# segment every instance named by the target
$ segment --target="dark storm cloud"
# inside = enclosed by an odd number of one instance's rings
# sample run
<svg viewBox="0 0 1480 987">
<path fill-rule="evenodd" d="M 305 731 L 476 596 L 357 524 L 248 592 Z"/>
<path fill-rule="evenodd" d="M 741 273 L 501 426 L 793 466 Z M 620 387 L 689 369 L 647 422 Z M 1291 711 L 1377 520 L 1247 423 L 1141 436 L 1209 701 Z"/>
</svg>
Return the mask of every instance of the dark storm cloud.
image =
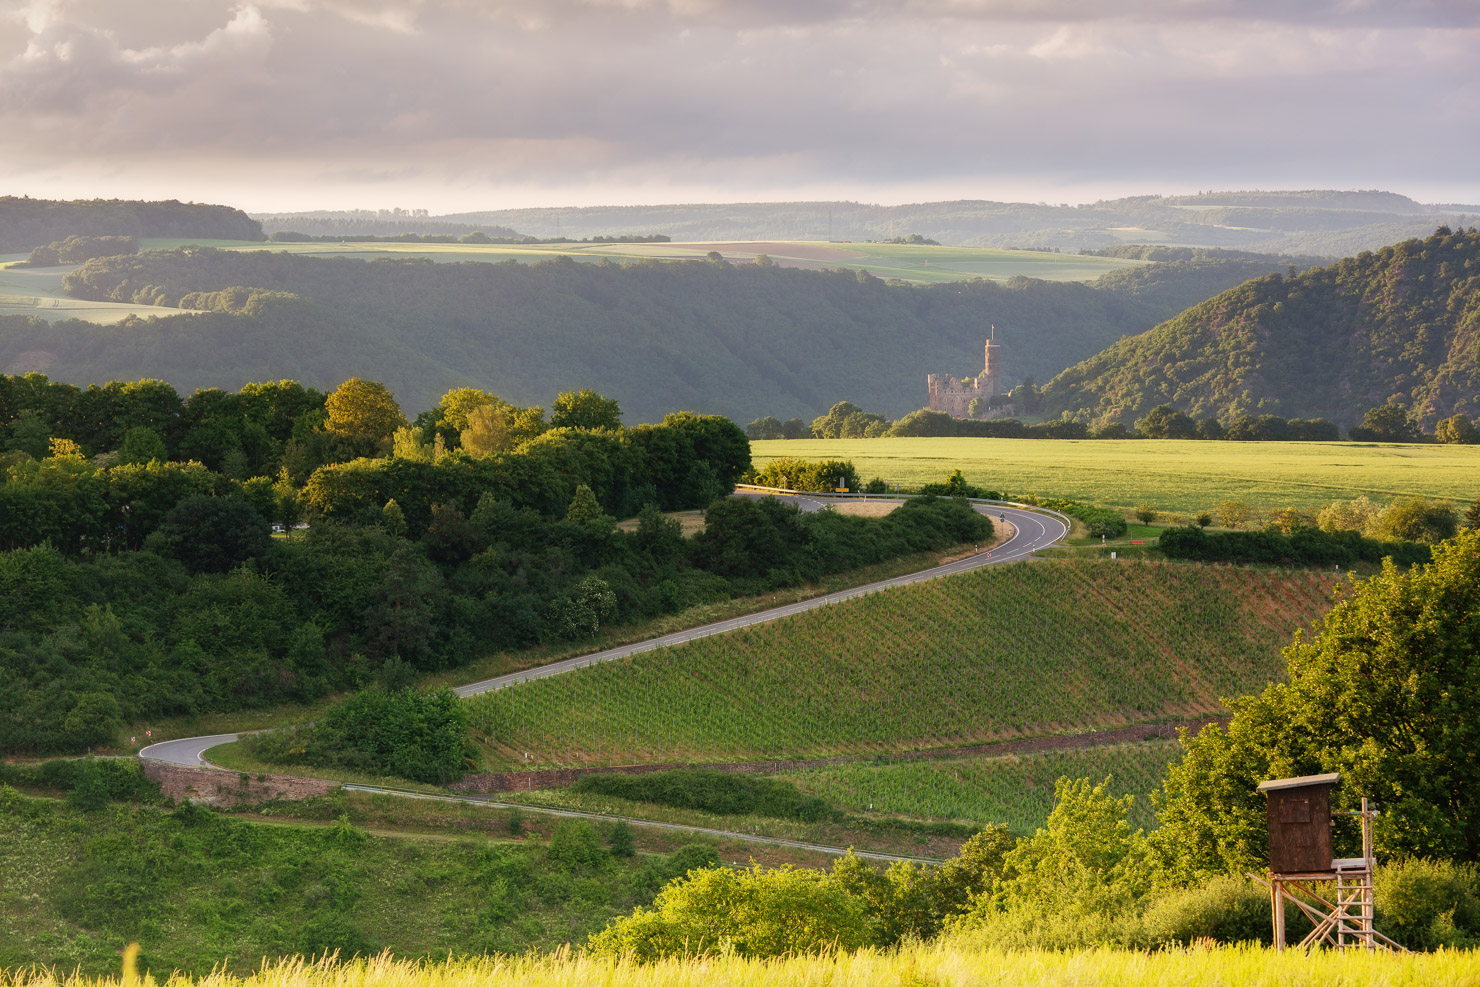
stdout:
<svg viewBox="0 0 1480 987">
<path fill-rule="evenodd" d="M 737 197 L 824 186 L 885 198 L 890 187 L 960 184 L 967 195 L 997 176 L 1038 176 L 1043 185 L 1159 181 L 1170 189 L 1229 183 L 1472 187 L 1480 81 L 1471 52 L 1480 49 L 1480 6 L 1470 1 L 1277 3 L 1272 0 L 1047 0 L 750 0 L 550 0 L 507 2 L 384 0 L 35 0 L 0 15 L 0 118 L 19 175 L 113 174 L 163 166 L 207 195 L 211 179 L 249 185 L 254 175 L 333 187 L 412 189 L 442 183 L 485 191 L 508 185 L 575 189 L 636 185 L 730 188 Z"/>
</svg>

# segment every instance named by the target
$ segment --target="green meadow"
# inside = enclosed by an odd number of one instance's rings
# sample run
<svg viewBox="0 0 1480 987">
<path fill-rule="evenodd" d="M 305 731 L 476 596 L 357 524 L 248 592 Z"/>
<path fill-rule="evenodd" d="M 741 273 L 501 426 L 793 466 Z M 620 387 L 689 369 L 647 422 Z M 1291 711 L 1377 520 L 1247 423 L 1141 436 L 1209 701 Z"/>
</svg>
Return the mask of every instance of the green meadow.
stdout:
<svg viewBox="0 0 1480 987">
<path fill-rule="evenodd" d="M 245 251 L 268 250 L 311 256 L 341 256 L 371 259 L 382 257 L 423 257 L 439 262 L 530 262 L 562 256 L 585 262 L 702 259 L 711 251 L 719 252 L 732 263 L 750 263 L 762 253 L 781 266 L 866 270 L 878 277 L 932 283 L 981 278 L 1002 280 L 1019 276 L 1055 281 L 1090 281 L 1114 270 L 1142 263 L 1125 259 L 981 248 L 871 243 L 837 243 L 817 241 L 742 241 L 670 243 L 469 244 L 459 243 L 323 242 L 291 243 L 173 239 L 146 239 L 140 242 L 145 249 L 169 249 L 190 244 Z"/>
<path fill-rule="evenodd" d="M 1219 502 L 1236 498 L 1264 510 L 1291 506 L 1310 510 L 1363 495 L 1382 503 L 1398 497 L 1423 496 L 1468 504 L 1480 495 L 1480 446 L 1399 444 L 1238 442 L 1182 440 L 1082 440 L 962 438 L 881 438 L 873 439 L 752 441 L 752 458 L 757 467 L 781 457 L 852 460 L 860 476 L 911 486 L 942 479 L 958 468 L 970 482 L 1019 498 L 1025 495 L 1056 496 L 1128 509 L 1147 501 L 1160 510 L 1188 515 L 1214 508 Z"/>
<path fill-rule="evenodd" d="M 27 258 L 25 254 L 0 255 L 0 316 L 15 315 L 35 315 L 52 322 L 68 319 L 81 319 L 101 324 L 116 323 L 131 315 L 179 315 L 180 309 L 107 301 L 86 301 L 70 297 L 61 289 L 64 274 L 74 269 L 70 266 L 34 269 L 10 266 Z"/>
</svg>

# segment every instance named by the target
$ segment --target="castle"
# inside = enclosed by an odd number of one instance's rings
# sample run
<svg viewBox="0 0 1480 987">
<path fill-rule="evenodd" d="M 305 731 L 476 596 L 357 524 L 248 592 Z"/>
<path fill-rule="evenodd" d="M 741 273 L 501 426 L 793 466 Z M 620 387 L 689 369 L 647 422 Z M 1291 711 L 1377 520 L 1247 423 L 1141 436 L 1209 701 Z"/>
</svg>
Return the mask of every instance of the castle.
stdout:
<svg viewBox="0 0 1480 987">
<path fill-rule="evenodd" d="M 984 370 L 978 377 L 961 381 L 949 374 L 928 374 L 927 381 L 930 410 L 944 412 L 955 418 L 976 418 L 997 417 L 1004 413 L 1002 409 L 994 408 L 989 414 L 984 407 L 989 399 L 1004 392 L 1000 390 L 1000 345 L 995 342 L 994 336 L 986 341 Z M 982 410 L 974 417 L 969 407 L 975 398 L 982 398 Z"/>
</svg>

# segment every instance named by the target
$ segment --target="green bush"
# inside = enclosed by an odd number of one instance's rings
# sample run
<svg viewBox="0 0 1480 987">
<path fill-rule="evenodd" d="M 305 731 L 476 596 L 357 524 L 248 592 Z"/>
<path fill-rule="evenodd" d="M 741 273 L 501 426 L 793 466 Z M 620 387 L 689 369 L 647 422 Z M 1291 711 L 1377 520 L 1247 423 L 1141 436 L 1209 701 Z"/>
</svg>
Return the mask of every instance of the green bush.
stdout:
<svg viewBox="0 0 1480 987">
<path fill-rule="evenodd" d="M 457 779 L 475 763 L 467 707 L 448 687 L 427 691 L 388 691 L 377 684 L 331 706 L 317 723 L 309 726 L 288 728 L 245 738 L 243 744 L 261 759 L 271 762 L 346 768 L 371 774 L 390 774 L 426 783 L 441 784 Z"/>
<path fill-rule="evenodd" d="M 1191 945 L 1198 939 L 1209 939 L 1222 943 L 1256 942 L 1267 944 L 1273 941 L 1269 892 L 1246 878 L 1224 876 L 1215 878 L 1203 884 L 1155 897 L 1146 909 L 1142 921 L 1145 937 L 1151 943 L 1159 945 Z"/>
<path fill-rule="evenodd" d="M 1480 874 L 1475 864 L 1413 859 L 1379 867 L 1375 880 L 1376 928 L 1410 949 L 1455 948 L 1472 948 L 1480 944 Z"/>
<path fill-rule="evenodd" d="M 756 815 L 812 822 L 832 818 L 835 813 L 829 804 L 820 798 L 803 794 L 794 784 L 774 779 L 704 770 L 674 770 L 641 775 L 610 773 L 588 775 L 577 780 L 571 787 L 573 791 L 592 793 L 678 808 L 697 810 L 722 815 Z"/>
<path fill-rule="evenodd" d="M 608 862 L 608 852 L 595 828 L 588 822 L 578 819 L 568 819 L 559 823 L 552 834 L 546 853 L 548 858 L 561 864 L 570 869 L 595 869 Z"/>
<path fill-rule="evenodd" d="M 0 784 L 65 792 L 71 796 L 80 790 L 84 793 L 76 798 L 96 805 L 107 800 L 146 802 L 157 802 L 160 798 L 159 786 L 145 778 L 138 761 L 131 758 L 89 758 L 59 759 L 33 764 L 0 764 Z"/>
</svg>

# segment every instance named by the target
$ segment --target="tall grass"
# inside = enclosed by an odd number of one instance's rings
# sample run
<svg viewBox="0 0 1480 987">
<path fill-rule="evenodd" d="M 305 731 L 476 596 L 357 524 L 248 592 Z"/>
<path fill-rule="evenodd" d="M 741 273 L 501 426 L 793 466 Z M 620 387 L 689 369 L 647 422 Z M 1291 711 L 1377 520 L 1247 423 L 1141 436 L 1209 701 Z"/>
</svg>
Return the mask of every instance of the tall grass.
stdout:
<svg viewBox="0 0 1480 987">
<path fill-rule="evenodd" d="M 1008 952 L 949 944 L 763 961 L 726 956 L 666 961 L 643 966 L 626 960 L 593 958 L 563 950 L 553 954 L 515 958 L 493 957 L 432 963 L 395 960 L 386 955 L 354 961 L 288 959 L 265 965 L 252 975 L 240 976 L 220 971 L 201 977 L 146 975 L 136 980 L 82 977 L 45 969 L 0 972 L 0 987 L 131 987 L 136 984 L 197 987 L 789 987 L 876 987 L 1162 987 L 1169 984 L 1179 987 L 1328 987 L 1378 987 L 1470 987 L 1480 979 L 1480 951 L 1445 951 L 1396 957 L 1378 954 L 1320 952 L 1307 957 L 1297 950 L 1281 954 L 1254 946 L 1146 953 L 1105 950 L 1055 953 L 1036 951 Z"/>
</svg>

